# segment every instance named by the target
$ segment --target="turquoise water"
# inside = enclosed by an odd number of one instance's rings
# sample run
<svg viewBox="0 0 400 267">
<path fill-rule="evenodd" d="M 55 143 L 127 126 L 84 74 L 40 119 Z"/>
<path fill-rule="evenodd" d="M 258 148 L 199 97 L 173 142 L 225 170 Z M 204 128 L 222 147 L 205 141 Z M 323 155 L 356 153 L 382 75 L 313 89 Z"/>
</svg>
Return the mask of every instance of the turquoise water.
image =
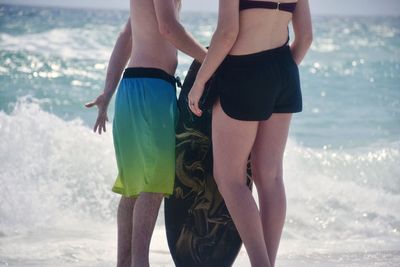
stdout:
<svg viewBox="0 0 400 267">
<path fill-rule="evenodd" d="M 63 266 L 104 266 L 115 261 L 115 209 L 118 198 L 110 190 L 116 176 L 116 166 L 110 132 L 101 137 L 91 134 L 91 129 L 97 112 L 83 108 L 84 103 L 94 98 L 102 90 L 108 58 L 116 38 L 128 15 L 126 11 L 111 11 L 23 7 L 0 5 L 0 265 L 21 266 L 54 266 L 54 262 Z M 310 51 L 300 68 L 305 111 L 294 116 L 285 159 L 285 176 L 288 200 L 288 214 L 280 252 L 282 266 L 331 266 L 392 266 L 400 263 L 400 166 L 400 17 L 334 17 L 314 17 L 315 39 Z M 185 13 L 181 16 L 185 25 L 205 46 L 209 43 L 216 21 L 215 14 Z M 168 254 L 164 240 L 162 214 L 160 216 L 153 249 L 163 255 Z M 177 74 L 183 78 L 192 59 L 180 53 Z M 167 263 L 159 266 L 171 266 L 170 258 Z M 112 119 L 113 106 L 109 110 Z"/>
<path fill-rule="evenodd" d="M 330 146 L 335 147 L 347 147 L 362 146 L 382 140 L 397 141 L 400 133 L 400 106 L 399 73 L 400 51 L 399 18 L 365 18 L 315 17 L 314 24 L 316 37 L 312 48 L 301 68 L 304 99 L 304 112 L 295 120 L 291 135 L 300 143 L 314 147 Z M 94 118 L 94 113 L 81 108 L 83 103 L 97 95 L 103 86 L 105 69 L 111 49 L 121 26 L 127 17 L 127 13 L 119 11 L 93 11 L 26 8 L 3 6 L 0 12 L 1 20 L 0 27 L 1 37 L 0 72 L 1 76 L 0 109 L 11 111 L 10 103 L 15 103 L 18 97 L 29 95 L 35 98 L 48 101 L 43 105 L 44 110 L 49 111 L 65 119 L 82 118 L 89 126 Z M 215 16 L 211 14 L 183 14 L 183 20 L 189 30 L 206 45 L 215 26 Z M 183 77 L 190 61 L 188 57 L 181 55 L 178 74 Z"/>
</svg>

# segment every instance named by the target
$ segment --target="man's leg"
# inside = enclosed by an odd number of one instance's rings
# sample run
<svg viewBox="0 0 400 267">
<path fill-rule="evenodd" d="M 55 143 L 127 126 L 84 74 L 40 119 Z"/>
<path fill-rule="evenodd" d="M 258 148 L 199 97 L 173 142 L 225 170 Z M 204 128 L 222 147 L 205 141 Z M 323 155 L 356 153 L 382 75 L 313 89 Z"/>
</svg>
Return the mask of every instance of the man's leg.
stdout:
<svg viewBox="0 0 400 267">
<path fill-rule="evenodd" d="M 130 198 L 122 196 L 119 203 L 117 215 L 118 233 L 118 237 L 117 260 L 117 267 L 131 267 L 131 251 L 132 229 L 132 219 L 136 198 Z"/>
<path fill-rule="evenodd" d="M 133 216 L 133 224 L 132 247 L 132 262 L 131 267 L 149 267 L 149 251 L 150 243 L 153 232 L 157 218 L 159 209 L 163 198 L 163 194 L 155 193 L 148 193 L 144 192 L 139 195 L 136 201 Z"/>
</svg>

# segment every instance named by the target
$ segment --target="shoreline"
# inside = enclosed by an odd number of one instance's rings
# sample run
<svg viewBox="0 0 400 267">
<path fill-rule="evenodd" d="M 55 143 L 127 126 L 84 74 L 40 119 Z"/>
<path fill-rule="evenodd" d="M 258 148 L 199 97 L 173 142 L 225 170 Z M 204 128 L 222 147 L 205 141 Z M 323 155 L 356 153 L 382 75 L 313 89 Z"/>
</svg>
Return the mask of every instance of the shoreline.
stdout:
<svg viewBox="0 0 400 267">
<path fill-rule="evenodd" d="M 362 253 L 341 253 L 311 255 L 307 255 L 303 257 L 293 257 L 295 256 L 278 257 L 276 265 L 282 267 L 330 267 L 349 266 L 354 267 L 377 266 L 398 266 L 400 263 L 400 251 L 374 251 L 366 254 Z M 56 265 L 59 267 L 65 267 L 69 266 L 78 267 L 107 267 L 115 265 L 115 260 L 109 261 L 104 261 L 93 263 L 78 260 L 62 261 L 56 261 L 46 262 L 37 260 L 35 261 L 28 261 L 13 260 L 8 261 L 4 259 L 0 259 L 0 266 L 17 267 L 53 267 Z M 151 251 L 150 256 L 150 265 L 153 267 L 173 267 L 175 266 L 169 254 L 162 252 Z M 244 250 L 242 250 L 239 254 L 235 262 L 232 267 L 250 267 L 250 263 Z"/>
<path fill-rule="evenodd" d="M 74 223 L 65 228 L 37 228 L 37 231 L 31 231 L 14 235 L 8 235 L 0 237 L 0 266 L 27 267 L 99 267 L 114 266 L 116 261 L 116 234 L 113 224 L 102 225 L 94 223 L 91 227 L 82 221 L 82 228 L 78 229 Z M 319 242 L 316 243 L 296 240 L 282 239 L 281 245 L 277 259 L 277 267 L 325 267 L 348 266 L 356 267 L 375 266 L 400 266 L 400 252 L 395 243 L 387 244 L 381 250 L 377 247 L 373 247 L 370 242 L 364 243 L 359 243 L 355 250 L 348 252 L 345 246 L 348 242 L 343 240 L 343 244 L 336 243 L 333 247 L 323 247 L 323 243 Z M 152 267 L 175 267 L 169 251 L 163 226 L 157 226 L 154 232 L 150 248 L 150 263 Z M 250 267 L 250 263 L 243 245 L 232 267 Z"/>
</svg>

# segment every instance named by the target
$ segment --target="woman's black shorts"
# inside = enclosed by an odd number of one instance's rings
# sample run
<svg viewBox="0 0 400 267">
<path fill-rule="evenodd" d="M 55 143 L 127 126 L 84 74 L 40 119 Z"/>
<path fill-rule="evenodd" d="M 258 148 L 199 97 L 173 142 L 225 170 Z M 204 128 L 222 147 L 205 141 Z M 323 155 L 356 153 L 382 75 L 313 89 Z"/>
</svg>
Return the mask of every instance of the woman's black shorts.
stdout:
<svg viewBox="0 0 400 267">
<path fill-rule="evenodd" d="M 237 120 L 254 121 L 266 120 L 274 113 L 293 113 L 302 111 L 302 99 L 299 76 L 298 65 L 294 62 L 289 45 L 284 46 L 273 49 L 246 55 L 228 55 L 217 70 L 212 85 L 212 90 L 217 90 L 222 108 L 227 115 Z"/>
</svg>

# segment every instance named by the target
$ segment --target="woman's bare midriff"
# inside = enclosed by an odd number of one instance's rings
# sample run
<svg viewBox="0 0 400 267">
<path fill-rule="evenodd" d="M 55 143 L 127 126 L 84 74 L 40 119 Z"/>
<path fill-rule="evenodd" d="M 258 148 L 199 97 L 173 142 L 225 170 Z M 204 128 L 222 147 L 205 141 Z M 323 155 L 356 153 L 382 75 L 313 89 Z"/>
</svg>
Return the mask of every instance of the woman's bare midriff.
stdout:
<svg viewBox="0 0 400 267">
<path fill-rule="evenodd" d="M 292 17 L 292 13 L 277 10 L 263 9 L 248 9 L 240 12 L 240 28 L 238 37 L 229 54 L 234 55 L 239 55 L 250 54 L 279 47 L 286 43 L 288 36 L 288 31 L 287 29 Z M 284 1 L 287 2 L 295 2 L 293 1 Z"/>
</svg>

